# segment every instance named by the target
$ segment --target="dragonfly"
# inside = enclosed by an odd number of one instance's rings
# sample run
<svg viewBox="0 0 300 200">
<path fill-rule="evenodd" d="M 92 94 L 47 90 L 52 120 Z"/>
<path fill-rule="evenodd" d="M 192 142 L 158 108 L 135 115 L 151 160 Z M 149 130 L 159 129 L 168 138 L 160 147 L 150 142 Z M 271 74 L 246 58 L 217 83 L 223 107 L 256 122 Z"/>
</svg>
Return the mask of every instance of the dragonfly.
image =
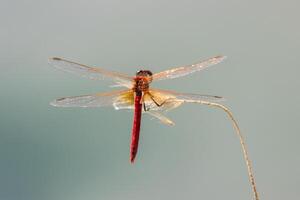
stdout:
<svg viewBox="0 0 300 200">
<path fill-rule="evenodd" d="M 136 72 L 135 76 L 132 76 L 98 67 L 92 67 L 57 57 L 50 58 L 49 63 L 56 68 L 68 72 L 82 76 L 87 78 L 96 80 L 109 79 L 113 81 L 116 85 L 125 89 L 108 92 L 85 95 L 58 98 L 50 103 L 52 106 L 61 107 L 96 107 L 113 106 L 116 110 L 127 109 L 134 110 L 130 149 L 130 162 L 133 163 L 136 157 L 138 150 L 142 114 L 148 114 L 162 123 L 171 126 L 175 124 L 172 120 L 165 116 L 164 113 L 180 106 L 185 103 L 194 103 L 222 109 L 226 113 L 233 124 L 236 133 L 239 139 L 247 169 L 249 179 L 255 199 L 259 200 L 252 168 L 245 142 L 237 122 L 233 116 L 232 112 L 227 107 L 219 103 L 225 99 L 219 96 L 198 94 L 184 93 L 174 91 L 158 89 L 149 86 L 153 82 L 182 77 L 207 68 L 223 61 L 227 57 L 219 55 L 194 64 L 177 67 L 153 74 L 150 70 L 140 70 Z"/>
</svg>

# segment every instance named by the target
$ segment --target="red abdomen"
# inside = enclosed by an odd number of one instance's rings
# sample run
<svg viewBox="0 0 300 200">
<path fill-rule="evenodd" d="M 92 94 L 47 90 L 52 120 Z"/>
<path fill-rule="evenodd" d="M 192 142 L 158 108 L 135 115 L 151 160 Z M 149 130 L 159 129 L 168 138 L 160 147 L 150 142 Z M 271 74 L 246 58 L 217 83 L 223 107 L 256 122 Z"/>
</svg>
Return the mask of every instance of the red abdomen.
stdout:
<svg viewBox="0 0 300 200">
<path fill-rule="evenodd" d="M 133 163 L 137 153 L 138 149 L 139 138 L 141 121 L 142 107 L 141 101 L 142 95 L 138 93 L 137 92 L 135 97 L 134 104 L 134 117 L 133 124 L 131 141 L 130 150 L 130 162 Z"/>
</svg>

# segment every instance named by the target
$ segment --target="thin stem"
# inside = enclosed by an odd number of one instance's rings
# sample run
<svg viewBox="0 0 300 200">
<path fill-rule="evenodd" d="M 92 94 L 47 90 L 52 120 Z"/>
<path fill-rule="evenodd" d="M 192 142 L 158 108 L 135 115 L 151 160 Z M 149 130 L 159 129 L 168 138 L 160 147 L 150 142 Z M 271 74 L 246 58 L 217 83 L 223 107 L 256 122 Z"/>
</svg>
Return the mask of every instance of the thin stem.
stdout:
<svg viewBox="0 0 300 200">
<path fill-rule="evenodd" d="M 185 99 L 187 100 L 179 100 L 181 101 L 191 103 L 199 103 L 201 104 L 210 106 L 220 108 L 227 113 L 227 114 L 231 120 L 236 131 L 236 133 L 239 138 L 243 153 L 244 159 L 246 163 L 247 167 L 249 180 L 252 188 L 253 193 L 255 200 L 259 200 L 258 192 L 257 191 L 254 177 L 251 163 L 244 138 L 237 123 L 237 122 L 233 116 L 233 115 L 230 110 L 226 107 L 224 105 L 212 102 L 196 100 L 189 100 Z"/>
</svg>

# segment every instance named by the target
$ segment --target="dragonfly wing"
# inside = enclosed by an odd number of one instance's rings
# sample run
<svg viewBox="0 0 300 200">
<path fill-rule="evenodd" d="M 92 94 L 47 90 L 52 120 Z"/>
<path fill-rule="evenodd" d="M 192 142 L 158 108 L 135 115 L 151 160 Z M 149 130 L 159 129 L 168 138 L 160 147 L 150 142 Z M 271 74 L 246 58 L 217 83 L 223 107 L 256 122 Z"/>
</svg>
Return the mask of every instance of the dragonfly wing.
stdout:
<svg viewBox="0 0 300 200">
<path fill-rule="evenodd" d="M 150 89 L 149 92 L 145 93 L 144 96 L 144 102 L 147 109 L 151 111 L 168 111 L 177 107 L 181 105 L 182 103 L 183 102 L 175 101 L 168 101 L 171 99 L 175 99 L 176 97 L 174 94 L 165 92 L 165 91 L 160 90 L 156 89 Z"/>
<path fill-rule="evenodd" d="M 116 82 L 119 85 L 126 86 L 124 87 L 131 88 L 132 86 L 132 77 L 126 75 L 118 72 L 116 72 L 105 70 L 101 68 L 90 67 L 85 65 L 66 60 L 65 59 L 59 58 L 54 57 L 49 59 L 49 63 L 53 66 L 61 70 L 75 74 L 92 79 L 100 80 L 105 78 L 109 78 Z"/>
<path fill-rule="evenodd" d="M 113 104 L 113 105 L 116 110 L 125 109 L 134 109 L 134 94 L 133 90 L 128 90 L 128 91 L 123 93 L 116 98 Z"/>
<path fill-rule="evenodd" d="M 225 101 L 225 98 L 221 97 L 222 96 L 210 95 L 206 95 L 190 93 L 182 93 L 171 91 L 165 91 L 168 92 L 173 95 L 179 100 L 194 100 L 216 102 L 220 102 Z"/>
<path fill-rule="evenodd" d="M 70 97 L 66 97 L 60 98 L 55 100 L 50 103 L 52 106 L 61 107 L 98 107 L 109 106 L 113 106 L 117 109 L 117 105 L 122 103 L 123 105 L 128 104 L 127 107 L 134 100 L 126 99 L 126 97 L 130 96 L 130 93 L 133 93 L 132 90 L 123 90 L 121 91 L 115 91 L 107 93 L 98 93 L 90 95 L 86 95 Z"/>
<path fill-rule="evenodd" d="M 168 111 L 173 109 L 179 106 L 186 101 L 201 101 L 218 102 L 226 100 L 223 97 L 211 95 L 206 95 L 187 93 L 181 93 L 173 91 L 157 89 L 151 89 L 150 88 L 149 92 L 145 97 L 145 102 L 149 109 L 151 110 L 155 110 Z M 159 104 L 160 106 L 156 105 Z"/>
<path fill-rule="evenodd" d="M 152 76 L 154 81 L 157 80 L 171 79 L 183 76 L 185 76 L 194 72 L 202 70 L 208 67 L 219 63 L 227 57 L 224 56 L 215 56 L 204 61 L 190 65 L 178 67 L 173 69 L 168 70 L 157 73 Z"/>
<path fill-rule="evenodd" d="M 172 126 L 176 124 L 171 120 L 165 116 L 160 113 L 156 111 L 147 111 L 146 113 L 157 119 L 162 123 L 166 125 Z"/>
</svg>

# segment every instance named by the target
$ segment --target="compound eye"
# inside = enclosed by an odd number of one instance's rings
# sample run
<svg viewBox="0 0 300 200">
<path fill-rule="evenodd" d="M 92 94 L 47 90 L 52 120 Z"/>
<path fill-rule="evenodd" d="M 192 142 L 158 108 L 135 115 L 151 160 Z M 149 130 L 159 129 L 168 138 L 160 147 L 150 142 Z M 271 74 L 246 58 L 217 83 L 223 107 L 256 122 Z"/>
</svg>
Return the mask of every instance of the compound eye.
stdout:
<svg viewBox="0 0 300 200">
<path fill-rule="evenodd" d="M 153 75 L 151 71 L 147 71 L 147 73 L 150 77 L 151 76 Z"/>
<path fill-rule="evenodd" d="M 143 70 L 140 70 L 136 72 L 136 75 L 142 75 L 143 74 Z"/>
</svg>

